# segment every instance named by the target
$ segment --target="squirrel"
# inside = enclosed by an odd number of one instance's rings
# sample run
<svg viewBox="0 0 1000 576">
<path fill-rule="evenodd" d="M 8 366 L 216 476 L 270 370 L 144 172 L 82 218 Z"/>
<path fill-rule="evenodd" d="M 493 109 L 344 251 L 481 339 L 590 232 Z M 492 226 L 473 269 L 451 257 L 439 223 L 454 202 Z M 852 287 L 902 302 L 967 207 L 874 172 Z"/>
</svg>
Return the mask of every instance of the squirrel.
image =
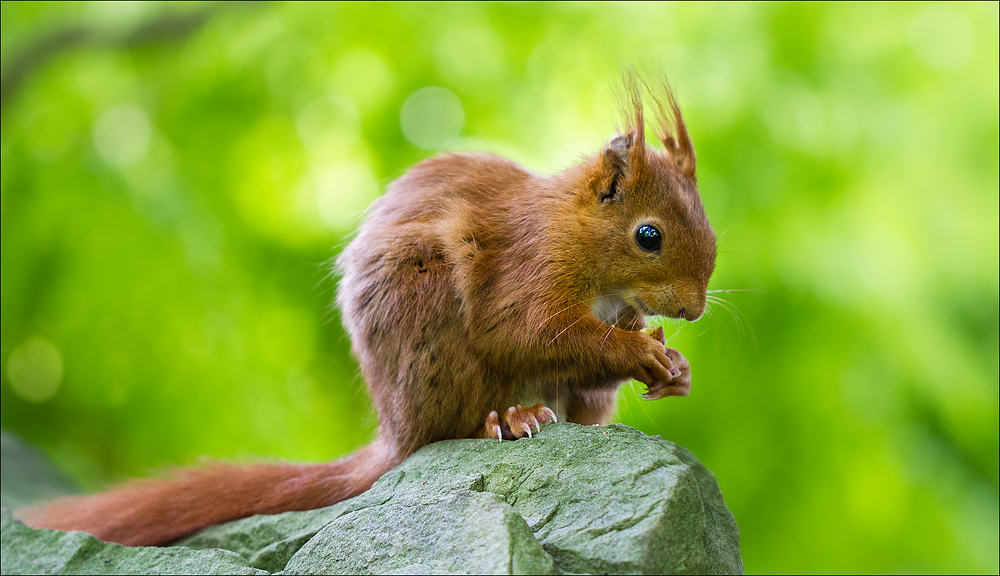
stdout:
<svg viewBox="0 0 1000 576">
<path fill-rule="evenodd" d="M 667 82 L 649 92 L 662 151 L 646 143 L 642 83 L 633 75 L 625 75 L 626 125 L 599 151 L 553 177 L 540 176 L 507 159 L 489 154 L 448 153 L 419 163 L 392 184 L 369 208 L 365 222 L 337 260 L 340 279 L 336 300 L 378 414 L 378 439 L 345 458 L 325 464 L 221 464 L 177 472 L 169 479 L 134 481 L 100 494 L 62 498 L 39 507 L 18 510 L 16 516 L 33 527 L 87 531 L 104 540 L 130 545 L 164 545 L 211 525 L 250 516 L 324 507 L 366 491 L 377 479 L 424 445 L 444 439 L 479 438 L 503 441 L 530 437 L 540 424 L 561 420 L 583 424 L 607 424 L 614 412 L 617 388 L 631 377 L 647 385 L 646 400 L 690 393 L 690 365 L 681 353 L 664 345 L 663 331 L 645 328 L 650 314 L 696 321 L 705 310 L 707 285 L 715 264 L 716 238 L 706 216 L 696 185 L 694 146 Z"/>
</svg>

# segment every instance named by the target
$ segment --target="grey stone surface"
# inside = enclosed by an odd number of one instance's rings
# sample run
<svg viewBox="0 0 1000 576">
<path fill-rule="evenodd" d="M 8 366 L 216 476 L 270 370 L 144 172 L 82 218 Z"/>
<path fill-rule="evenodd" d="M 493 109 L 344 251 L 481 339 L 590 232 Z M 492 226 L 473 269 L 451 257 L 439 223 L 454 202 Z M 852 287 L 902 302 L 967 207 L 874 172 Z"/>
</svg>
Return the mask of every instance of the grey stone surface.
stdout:
<svg viewBox="0 0 1000 576">
<path fill-rule="evenodd" d="M 482 491 L 482 477 L 477 475 L 448 475 L 439 482 L 404 482 L 405 475 L 393 473 L 382 481 L 377 490 L 357 499 L 337 519 L 326 526 L 292 557 L 285 569 L 286 573 L 307 574 L 341 573 L 358 574 L 448 574 L 463 573 L 500 574 L 523 573 L 554 574 L 556 570 L 553 560 L 540 546 L 522 517 L 500 496 Z"/>
<path fill-rule="evenodd" d="M 5 514 L 3 538 L 4 573 L 30 571 L 107 573 L 110 564 L 119 572 L 180 571 L 190 573 L 247 570 L 294 573 L 601 573 L 743 573 L 737 526 L 712 475 L 680 446 L 621 425 L 596 428 L 556 423 L 530 439 L 507 442 L 460 440 L 430 444 L 382 478 L 361 496 L 324 509 L 249 518 L 205 530 L 169 548 L 128 548 L 102 543 L 84 534 L 28 529 Z M 60 563 L 74 546 L 73 564 Z"/>
<path fill-rule="evenodd" d="M 5 430 L 0 430 L 0 505 L 13 509 L 65 495 L 77 493 L 78 489 L 72 482 L 62 475 L 42 452 L 26 443 L 16 436 Z"/>
<path fill-rule="evenodd" d="M 8 509 L 4 506 L 0 512 L 2 551 L 0 558 L 0 573 L 5 574 L 267 574 L 267 572 L 250 567 L 245 559 L 239 555 L 225 550 L 194 550 L 183 547 L 167 547 L 163 548 L 141 547 L 131 548 L 101 541 L 91 535 L 80 532 L 66 532 L 32 529 L 13 519 Z"/>
<path fill-rule="evenodd" d="M 326 508 L 308 511 L 256 516 L 208 528 L 175 544 L 196 549 L 220 548 L 234 552 L 245 558 L 252 566 L 271 572 L 281 571 L 291 557 L 295 553 L 324 527 L 337 519 L 352 499 Z"/>
</svg>

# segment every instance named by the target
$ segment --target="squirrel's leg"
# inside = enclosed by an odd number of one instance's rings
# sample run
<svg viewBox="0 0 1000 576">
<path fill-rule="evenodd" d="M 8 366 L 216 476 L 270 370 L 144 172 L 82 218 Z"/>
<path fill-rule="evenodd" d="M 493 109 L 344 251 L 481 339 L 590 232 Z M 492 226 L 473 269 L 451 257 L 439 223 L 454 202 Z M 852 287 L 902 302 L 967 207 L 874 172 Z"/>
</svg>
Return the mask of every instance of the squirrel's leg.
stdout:
<svg viewBox="0 0 1000 576">
<path fill-rule="evenodd" d="M 342 282 L 338 300 L 344 312 L 345 324 L 352 335 L 352 348 L 357 356 L 378 413 L 381 436 L 392 440 L 404 457 L 428 443 L 446 439 L 474 437 L 483 427 L 485 417 L 492 410 L 502 410 L 511 404 L 510 393 L 513 381 L 504 370 L 484 364 L 481 354 L 469 346 L 470 334 L 463 300 L 455 295 L 453 269 L 442 246 L 426 240 L 424 232 L 408 234 L 404 227 L 389 241 L 391 245 L 377 251 L 391 256 L 372 257 L 368 254 L 349 254 L 358 269 Z"/>
<path fill-rule="evenodd" d="M 582 309 L 563 317 L 555 318 L 536 333 L 537 341 L 532 352 L 538 357 L 535 366 L 550 373 L 541 376 L 552 378 L 560 377 L 579 382 L 601 383 L 612 388 L 623 379 L 633 378 L 652 387 L 669 386 L 674 379 L 682 376 L 680 368 L 673 366 L 673 359 L 662 342 L 662 331 L 650 335 L 647 330 L 632 331 L 606 324 L 590 315 L 588 310 Z"/>
<path fill-rule="evenodd" d="M 609 388 L 577 389 L 567 400 L 567 419 L 571 422 L 584 425 L 607 425 L 610 421 L 616 408 L 617 385 Z"/>
</svg>

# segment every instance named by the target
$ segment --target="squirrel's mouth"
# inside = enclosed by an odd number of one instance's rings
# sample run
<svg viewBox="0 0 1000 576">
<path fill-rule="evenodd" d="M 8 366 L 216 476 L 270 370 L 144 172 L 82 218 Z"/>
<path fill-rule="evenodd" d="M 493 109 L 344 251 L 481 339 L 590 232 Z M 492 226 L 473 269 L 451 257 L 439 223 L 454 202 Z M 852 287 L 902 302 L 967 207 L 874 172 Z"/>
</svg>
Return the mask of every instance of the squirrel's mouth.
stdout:
<svg viewBox="0 0 1000 576">
<path fill-rule="evenodd" d="M 681 319 L 689 321 L 695 321 L 701 316 L 701 312 L 694 313 L 690 310 L 682 306 L 672 312 L 660 312 L 654 309 L 640 296 L 636 295 L 632 295 L 628 300 L 629 305 L 648 316 L 663 316 L 675 319 Z"/>
<path fill-rule="evenodd" d="M 639 296 L 634 296 L 628 299 L 628 304 L 642 313 L 647 316 L 656 316 L 661 314 L 654 310 Z"/>
</svg>

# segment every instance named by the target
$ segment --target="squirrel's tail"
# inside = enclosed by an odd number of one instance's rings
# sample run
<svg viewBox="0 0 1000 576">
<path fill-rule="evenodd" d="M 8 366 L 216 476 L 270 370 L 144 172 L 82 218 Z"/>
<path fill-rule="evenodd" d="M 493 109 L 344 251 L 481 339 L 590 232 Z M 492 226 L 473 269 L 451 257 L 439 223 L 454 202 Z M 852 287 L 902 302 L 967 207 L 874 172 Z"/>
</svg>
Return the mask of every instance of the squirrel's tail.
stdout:
<svg viewBox="0 0 1000 576">
<path fill-rule="evenodd" d="M 137 480 L 100 494 L 61 498 L 40 507 L 19 510 L 14 515 L 32 527 L 87 531 L 103 540 L 129 545 L 164 545 L 205 527 L 253 515 L 305 510 L 327 506 L 362 493 L 401 459 L 390 442 L 380 439 L 348 456 L 332 463 L 307 465 L 286 463 L 248 465 L 220 464 L 202 468 L 181 470 L 168 480 Z"/>
</svg>

